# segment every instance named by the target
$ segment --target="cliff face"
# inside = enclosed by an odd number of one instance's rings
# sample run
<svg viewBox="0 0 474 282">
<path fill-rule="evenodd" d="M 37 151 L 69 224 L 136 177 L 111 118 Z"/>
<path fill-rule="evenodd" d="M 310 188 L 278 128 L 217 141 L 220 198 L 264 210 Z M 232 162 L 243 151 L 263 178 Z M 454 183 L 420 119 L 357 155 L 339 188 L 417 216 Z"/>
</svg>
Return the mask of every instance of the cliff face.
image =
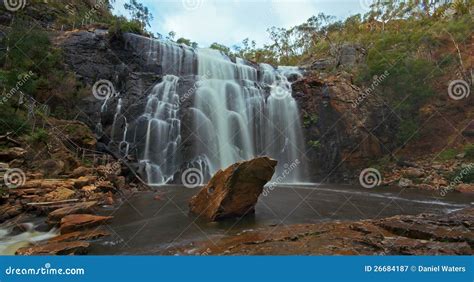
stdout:
<svg viewBox="0 0 474 282">
<path fill-rule="evenodd" d="M 393 141 L 396 133 L 397 121 L 390 115 L 390 111 L 377 96 L 367 97 L 363 96 L 363 91 L 351 83 L 346 74 L 340 74 L 322 79 L 310 74 L 293 85 L 294 91 L 301 108 L 305 137 L 309 151 L 308 158 L 311 162 L 311 174 L 316 181 L 335 182 L 345 180 L 351 177 L 352 172 L 367 165 L 370 161 L 379 158 L 384 154 L 390 153 L 394 146 Z"/>
<path fill-rule="evenodd" d="M 362 167 L 369 161 L 380 157 L 393 148 L 394 130 L 397 125 L 390 112 L 376 96 L 364 97 L 361 90 L 351 83 L 347 75 L 342 74 L 321 79 L 309 71 L 305 77 L 296 81 L 293 85 L 293 95 L 297 101 L 300 109 L 306 147 L 306 157 L 310 165 L 309 172 L 311 181 L 340 182 L 350 178 L 353 171 Z M 162 79 L 160 63 L 149 64 L 145 58 L 147 54 L 147 38 L 131 37 L 110 38 L 105 30 L 95 30 L 66 33 L 57 43 L 63 48 L 67 65 L 83 83 L 91 86 L 99 80 L 110 80 L 120 98 L 126 119 L 114 120 L 119 97 L 111 97 L 107 101 L 99 100 L 92 95 L 83 99 L 81 104 L 77 106 L 79 119 L 95 129 L 99 123 L 104 133 L 98 136 L 99 142 L 112 145 L 110 149 L 119 152 L 118 144 L 123 138 L 122 134 L 125 120 L 132 121 L 142 114 L 146 104 L 146 98 L 153 86 Z M 191 118 L 190 108 L 193 104 L 195 81 L 194 76 L 181 76 L 178 86 L 178 93 L 190 93 L 181 105 L 180 118 L 185 121 Z M 182 155 L 184 159 L 189 159 L 193 154 L 193 136 L 189 128 L 183 127 L 183 138 Z"/>
<path fill-rule="evenodd" d="M 118 154 L 120 153 L 120 142 L 124 140 L 124 130 L 129 122 L 129 132 L 135 132 L 133 136 L 127 136 L 127 140 L 132 140 L 129 154 L 135 157 L 135 162 L 139 151 L 143 148 L 146 132 L 136 128 L 140 121 L 134 122 L 143 113 L 147 103 L 147 98 L 155 85 L 163 80 L 161 62 L 151 64 L 147 60 L 150 50 L 148 38 L 127 34 L 117 37 L 110 36 L 107 30 L 93 29 L 87 31 L 71 32 L 67 33 L 58 41 L 58 45 L 64 50 L 65 61 L 69 68 L 75 73 L 77 78 L 85 84 L 91 87 L 90 95 L 82 100 L 76 107 L 78 114 L 77 118 L 96 130 L 99 143 L 107 144 L 110 150 Z M 177 92 L 183 94 L 189 94 L 186 98 L 181 100 L 180 108 L 189 109 L 193 103 L 193 98 L 196 79 L 192 76 L 181 76 L 177 87 Z M 93 95 L 93 86 L 102 80 L 106 80 L 111 82 L 114 94 L 106 99 L 99 99 Z M 185 127 L 182 131 L 183 141 L 180 152 L 184 159 L 189 159 L 192 154 L 193 137 L 189 129 Z M 185 120 L 190 119 L 190 112 L 186 110 L 180 110 L 178 119 Z M 119 106 L 122 110 L 120 114 L 121 118 L 115 117 Z"/>
</svg>

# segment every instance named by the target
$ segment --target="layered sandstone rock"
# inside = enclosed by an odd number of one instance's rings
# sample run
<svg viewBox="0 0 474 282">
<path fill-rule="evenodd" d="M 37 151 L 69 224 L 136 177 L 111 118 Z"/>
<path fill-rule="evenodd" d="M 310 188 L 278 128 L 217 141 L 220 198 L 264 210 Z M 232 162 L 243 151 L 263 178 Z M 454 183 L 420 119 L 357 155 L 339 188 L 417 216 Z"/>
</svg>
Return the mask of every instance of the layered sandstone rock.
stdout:
<svg viewBox="0 0 474 282">
<path fill-rule="evenodd" d="M 232 255 L 470 255 L 474 254 L 474 208 L 469 208 L 445 215 L 425 214 L 413 216 L 396 216 L 379 220 L 366 220 L 354 222 L 328 222 L 316 224 L 301 224 L 258 229 L 240 233 L 236 236 L 228 236 L 218 240 L 203 242 L 193 243 L 190 249 L 171 250 L 190 254 L 206 252 L 215 255 L 219 254 Z"/>
<path fill-rule="evenodd" d="M 104 224 L 112 218 L 108 216 L 99 216 L 87 214 L 75 214 L 69 215 L 61 219 L 60 230 L 62 235 L 64 234 L 97 226 Z"/>
<path fill-rule="evenodd" d="M 88 242 L 79 241 L 75 242 L 60 242 L 34 246 L 17 249 L 16 253 L 18 255 L 69 255 L 86 254 L 87 249 L 90 245 Z"/>
<path fill-rule="evenodd" d="M 48 214 L 48 222 L 54 224 L 60 222 L 62 218 L 72 214 L 79 214 L 90 213 L 93 209 L 98 203 L 97 201 L 88 201 L 90 202 L 85 202 L 74 204 L 61 208 L 55 210 Z"/>
</svg>

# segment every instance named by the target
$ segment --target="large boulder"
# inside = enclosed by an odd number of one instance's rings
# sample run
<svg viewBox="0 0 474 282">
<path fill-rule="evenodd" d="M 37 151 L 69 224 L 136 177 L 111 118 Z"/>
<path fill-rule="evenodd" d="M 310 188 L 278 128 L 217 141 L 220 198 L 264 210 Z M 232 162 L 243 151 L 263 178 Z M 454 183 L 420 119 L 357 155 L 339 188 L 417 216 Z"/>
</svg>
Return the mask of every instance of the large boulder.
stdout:
<svg viewBox="0 0 474 282">
<path fill-rule="evenodd" d="M 254 212 L 255 205 L 260 194 L 262 193 L 264 185 L 271 179 L 275 171 L 277 161 L 266 157 L 260 157 L 247 161 L 236 163 L 224 170 L 219 170 L 212 178 L 206 187 L 205 187 L 195 196 L 190 200 L 190 211 L 199 216 L 214 221 L 225 218 L 238 217 Z"/>
</svg>

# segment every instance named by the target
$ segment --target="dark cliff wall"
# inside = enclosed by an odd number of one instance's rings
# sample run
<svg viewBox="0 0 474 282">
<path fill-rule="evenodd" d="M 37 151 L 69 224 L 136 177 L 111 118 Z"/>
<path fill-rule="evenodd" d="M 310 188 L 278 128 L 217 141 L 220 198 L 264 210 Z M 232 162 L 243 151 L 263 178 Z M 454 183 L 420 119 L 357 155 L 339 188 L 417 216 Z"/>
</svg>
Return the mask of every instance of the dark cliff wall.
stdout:
<svg viewBox="0 0 474 282">
<path fill-rule="evenodd" d="M 350 83 L 350 79 L 341 74 L 321 79 L 309 72 L 304 79 L 296 82 L 293 86 L 294 94 L 300 106 L 305 138 L 308 150 L 307 157 L 310 164 L 310 172 L 313 181 L 334 182 L 348 181 L 354 175 L 354 171 L 364 168 L 371 162 L 385 154 L 390 154 L 394 147 L 393 141 L 397 126 L 397 120 L 390 115 L 390 111 L 377 96 L 368 97 L 359 104 L 354 104 L 362 95 L 362 90 Z"/>
</svg>

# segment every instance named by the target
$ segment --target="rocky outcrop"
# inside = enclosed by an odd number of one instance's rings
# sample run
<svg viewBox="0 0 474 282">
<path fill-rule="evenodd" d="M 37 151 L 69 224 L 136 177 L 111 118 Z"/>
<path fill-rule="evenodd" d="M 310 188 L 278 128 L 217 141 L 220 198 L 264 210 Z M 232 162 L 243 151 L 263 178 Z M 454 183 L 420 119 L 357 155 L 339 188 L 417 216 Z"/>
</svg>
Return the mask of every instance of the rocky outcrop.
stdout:
<svg viewBox="0 0 474 282">
<path fill-rule="evenodd" d="M 51 224 L 55 224 L 60 222 L 62 218 L 63 218 L 68 215 L 75 214 L 79 214 L 90 213 L 97 204 L 99 202 L 95 201 L 91 201 L 89 202 L 85 202 L 74 204 L 61 208 L 55 210 L 48 214 L 48 222 Z"/>
<path fill-rule="evenodd" d="M 53 238 L 49 240 L 49 243 L 65 242 L 84 241 L 88 241 L 93 240 L 104 237 L 110 235 L 110 233 L 104 230 L 99 228 L 99 229 L 88 230 L 84 231 L 77 231 L 61 235 Z"/>
<path fill-rule="evenodd" d="M 470 255 L 474 254 L 474 209 L 470 208 L 446 215 L 423 214 L 416 216 L 397 216 L 380 220 L 368 220 L 356 222 L 332 222 L 317 224 L 302 224 L 261 229 L 241 233 L 236 236 L 229 236 L 219 240 L 211 242 L 193 243 L 192 251 L 185 248 L 178 251 L 189 254 L 202 253 L 205 249 L 207 254 L 216 255 L 220 254 L 229 255 Z"/>
<path fill-rule="evenodd" d="M 299 104 L 305 139 L 309 151 L 308 156 L 313 181 L 336 182 L 347 181 L 353 173 L 361 167 L 365 168 L 368 161 L 378 158 L 395 147 L 394 143 L 397 125 L 397 121 L 376 94 L 366 89 L 361 89 L 352 84 L 350 76 L 344 73 L 322 79 L 316 73 L 309 73 L 306 77 L 293 84 L 293 95 Z"/>
<path fill-rule="evenodd" d="M 273 176 L 277 162 L 267 157 L 261 157 L 248 161 L 240 162 L 232 165 L 224 170 L 219 170 L 205 187 L 195 196 L 190 200 L 190 211 L 199 216 L 212 221 L 232 217 L 240 217 L 254 212 L 255 205 L 259 196 L 263 192 L 263 187 Z"/>
<path fill-rule="evenodd" d="M 437 191 L 438 195 L 444 196 L 451 192 L 474 193 L 474 186 L 471 182 L 474 169 L 474 164 L 471 159 L 467 158 L 464 154 L 459 154 L 456 158 L 449 160 L 434 160 L 438 156 L 429 156 L 409 163 L 409 168 L 407 162 L 400 162 L 396 164 L 387 164 L 382 171 L 383 180 L 382 184 L 386 186 L 396 185 L 402 188 L 413 188 L 425 190 L 432 190 Z"/>
<path fill-rule="evenodd" d="M 64 234 L 76 231 L 94 227 L 104 224 L 113 218 L 109 216 L 99 216 L 87 214 L 74 214 L 72 215 L 68 215 L 61 219 L 60 228 L 61 234 Z"/>
</svg>

